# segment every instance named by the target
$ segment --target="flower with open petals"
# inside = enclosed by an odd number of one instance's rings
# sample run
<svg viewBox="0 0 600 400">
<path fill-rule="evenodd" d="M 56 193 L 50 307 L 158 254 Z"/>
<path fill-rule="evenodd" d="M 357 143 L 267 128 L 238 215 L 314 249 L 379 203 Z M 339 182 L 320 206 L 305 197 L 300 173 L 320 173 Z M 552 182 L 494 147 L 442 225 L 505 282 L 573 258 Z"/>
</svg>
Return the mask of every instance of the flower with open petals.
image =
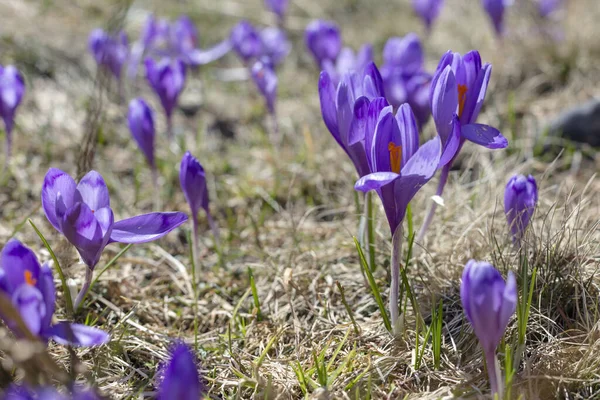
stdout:
<svg viewBox="0 0 600 400">
<path fill-rule="evenodd" d="M 327 71 L 321 71 L 319 82 L 319 93 L 322 115 L 325 124 L 334 138 L 351 159 L 359 175 L 364 176 L 370 172 L 365 151 L 365 127 L 363 121 L 370 103 L 375 99 L 384 97 L 383 81 L 375 64 L 371 62 L 363 71 L 347 73 L 342 76 L 337 87 Z M 379 103 L 386 99 L 379 99 Z"/>
<path fill-rule="evenodd" d="M 41 266 L 33 252 L 17 240 L 12 239 L 4 247 L 0 255 L 0 292 L 8 298 L 19 313 L 23 322 L 31 334 L 46 342 L 51 339 L 61 344 L 80 346 L 92 346 L 106 344 L 110 337 L 102 330 L 84 325 L 65 322 L 53 323 L 56 295 L 51 268 L 46 264 Z M 19 338 L 27 335 L 21 331 L 17 322 L 2 314 L 3 321 Z"/>
<path fill-rule="evenodd" d="M 526 176 L 518 174 L 511 177 L 507 184 L 505 189 L 504 202 L 505 212 L 508 224 L 512 234 L 514 243 L 520 242 L 528 226 L 535 209 L 538 199 L 538 191 L 536 181 L 532 175 Z"/>
<path fill-rule="evenodd" d="M 76 184 L 73 178 L 59 169 L 50 168 L 45 177 L 41 195 L 43 208 L 49 222 L 71 242 L 77 249 L 84 263 L 92 270 L 99 261 L 102 252 L 106 245 L 113 242 L 126 243 L 141 243 L 153 241 L 162 237 L 186 221 L 188 217 L 182 212 L 158 212 L 140 215 L 115 222 L 113 212 L 110 206 L 110 201 L 108 189 L 102 176 L 97 171 L 91 171 L 82 178 L 80 182 Z"/>
<path fill-rule="evenodd" d="M 197 368 L 197 360 L 191 349 L 185 343 L 177 343 L 171 348 L 169 358 L 159 371 L 160 379 L 157 398 L 159 400 L 170 400 L 174 399 L 183 400 L 199 400 L 205 391 L 205 387 L 201 381 Z"/>
</svg>

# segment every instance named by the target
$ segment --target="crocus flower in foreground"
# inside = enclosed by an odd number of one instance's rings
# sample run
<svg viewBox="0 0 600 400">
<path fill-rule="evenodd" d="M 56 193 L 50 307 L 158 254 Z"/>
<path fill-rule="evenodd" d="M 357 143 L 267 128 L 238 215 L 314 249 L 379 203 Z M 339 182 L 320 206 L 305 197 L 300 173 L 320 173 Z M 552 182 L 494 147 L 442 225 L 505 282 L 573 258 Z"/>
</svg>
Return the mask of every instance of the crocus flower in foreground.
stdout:
<svg viewBox="0 0 600 400">
<path fill-rule="evenodd" d="M 381 68 L 381 73 L 388 102 L 396 108 L 405 102 L 410 105 L 420 127 L 426 123 L 430 115 L 429 92 L 431 75 L 424 70 L 424 58 L 423 49 L 419 37 L 412 32 L 403 37 L 391 37 L 386 43 L 383 50 L 383 58 L 384 62 Z"/>
<path fill-rule="evenodd" d="M 121 31 L 115 37 L 100 29 L 96 29 L 91 32 L 89 39 L 89 48 L 97 64 L 108 69 L 118 80 L 120 80 L 122 68 L 128 57 L 129 52 L 127 35 Z"/>
<path fill-rule="evenodd" d="M 304 37 L 307 48 L 314 58 L 318 66 L 322 68 L 325 61 L 335 62 L 342 48 L 342 41 L 338 26 L 333 21 L 315 20 L 308 24 L 305 31 Z"/>
<path fill-rule="evenodd" d="M 182 212 L 160 212 L 145 214 L 115 222 L 113 212 L 110 206 L 110 201 L 108 189 L 102 176 L 97 171 L 90 171 L 76 184 L 73 178 L 59 169 L 50 168 L 45 177 L 41 193 L 42 205 L 48 221 L 76 247 L 83 261 L 87 266 L 85 283 L 76 300 L 75 307 L 79 305 L 88 288 L 92 278 L 92 272 L 99 260 L 103 250 L 108 243 L 116 242 L 125 243 L 141 243 L 153 241 L 162 237 L 186 221 L 188 217 Z"/>
<path fill-rule="evenodd" d="M 466 140 L 490 149 L 501 149 L 508 146 L 508 141 L 496 128 L 486 125 L 476 123 L 477 119 L 485 98 L 491 73 L 491 64 L 482 65 L 481 58 L 477 51 L 472 51 L 462 56 L 458 53 L 453 53 L 449 51 L 442 58 L 433 77 L 430 90 L 430 100 L 432 116 L 439 136 L 442 140 L 443 152 L 439 165 L 442 169 L 436 195 L 441 197 L 453 162 Z M 435 212 L 437 203 L 433 203 L 417 237 L 417 241 L 422 240 Z"/>
<path fill-rule="evenodd" d="M 234 50 L 238 56 L 242 59 L 244 63 L 248 63 L 251 60 L 261 56 L 264 52 L 263 45 L 260 35 L 253 25 L 249 22 L 245 20 L 242 20 L 231 30 L 230 39 Z"/>
<path fill-rule="evenodd" d="M 494 27 L 497 36 L 502 36 L 504 33 L 504 20 L 506 8 L 512 4 L 512 0 L 481 0 L 484 9 L 488 15 Z"/>
<path fill-rule="evenodd" d="M 25 91 L 25 85 L 23 77 L 19 71 L 15 67 L 11 65 L 4 67 L 0 66 L 0 114 L 4 120 L 6 139 L 6 163 L 10 157 L 12 145 L 12 132 L 16 110 L 20 104 Z"/>
<path fill-rule="evenodd" d="M 322 116 L 325 124 L 342 149 L 346 152 L 353 163 L 359 176 L 364 176 L 370 172 L 364 145 L 365 128 L 363 124 L 365 110 L 369 107 L 370 102 L 378 98 L 378 102 L 385 101 L 384 96 L 383 82 L 380 74 L 375 64 L 371 62 L 367 66 L 364 71 L 347 73 L 342 76 L 337 88 L 327 71 L 321 71 L 319 82 L 319 93 Z"/>
<path fill-rule="evenodd" d="M 431 179 L 437 169 L 441 155 L 441 143 L 439 138 L 431 139 L 419 148 L 419 134 L 416 121 L 408 104 L 401 105 L 395 117 L 391 106 L 383 107 L 385 99 L 372 101 L 366 111 L 360 112 L 362 125 L 366 126 L 364 140 L 370 173 L 359 179 L 355 185 L 355 189 L 364 192 L 375 190 L 381 199 L 388 221 L 392 237 L 392 277 L 390 289 L 390 313 L 393 330 L 397 334 L 399 276 L 402 233 L 402 223 L 408 205 L 420 188 Z"/>
<path fill-rule="evenodd" d="M 265 99 L 268 111 L 273 115 L 275 114 L 275 103 L 277 92 L 278 80 L 272 64 L 269 59 L 262 59 L 257 61 L 256 61 L 252 67 L 251 72 L 252 78 L 260 92 Z"/>
<path fill-rule="evenodd" d="M 265 4 L 267 8 L 277 15 L 278 18 L 280 22 L 283 21 L 289 5 L 289 0 L 265 0 Z"/>
<path fill-rule="evenodd" d="M 461 292 L 461 299 L 465 314 L 481 344 L 486 361 L 492 393 L 498 394 L 498 398 L 502 399 L 502 381 L 499 371 L 495 351 L 503 336 L 509 321 L 515 311 L 517 300 L 517 289 L 515 277 L 510 271 L 506 283 L 500 273 L 489 263 L 470 260 L 466 265 L 462 275 Z"/>
<path fill-rule="evenodd" d="M 443 4 L 443 0 L 412 0 L 412 4 L 415 11 L 424 22 L 428 31 L 430 31 L 433 23 L 438 16 L 441 10 Z"/>
<path fill-rule="evenodd" d="M 524 234 L 535 210 L 538 198 L 538 191 L 536 182 L 533 176 L 526 176 L 518 174 L 512 177 L 508 182 L 505 189 L 504 202 L 505 212 L 509 227 L 511 231 L 514 243 L 519 244 Z"/>
<path fill-rule="evenodd" d="M 146 73 L 146 78 L 158 97 L 164 110 L 167 120 L 167 131 L 169 138 L 173 138 L 172 121 L 172 115 L 178 100 L 178 98 L 184 87 L 186 75 L 186 68 L 184 62 L 179 59 L 174 59 L 164 58 L 157 63 L 151 58 L 145 59 Z"/>
<path fill-rule="evenodd" d="M 47 264 L 40 265 L 34 253 L 20 242 L 13 239 L 5 245 L 0 255 L 0 292 L 12 301 L 13 306 L 20 314 L 23 321 L 30 332 L 45 342 L 52 339 L 61 344 L 80 346 L 92 346 L 106 344 L 109 340 L 109 335 L 101 330 L 84 325 L 65 322 L 53 323 L 53 317 L 55 306 L 56 294 L 51 270 Z M 7 326 L 19 337 L 25 336 L 25 332 L 21 332 L 18 323 L 3 315 L 2 317 Z"/>
<path fill-rule="evenodd" d="M 170 351 L 169 359 L 160 368 L 158 372 L 159 378 L 158 391 L 157 400 L 170 400 L 174 399 L 183 400 L 196 400 L 200 399 L 205 390 L 197 369 L 197 361 L 195 356 L 190 347 L 183 343 L 178 343 L 173 345 Z"/>
</svg>

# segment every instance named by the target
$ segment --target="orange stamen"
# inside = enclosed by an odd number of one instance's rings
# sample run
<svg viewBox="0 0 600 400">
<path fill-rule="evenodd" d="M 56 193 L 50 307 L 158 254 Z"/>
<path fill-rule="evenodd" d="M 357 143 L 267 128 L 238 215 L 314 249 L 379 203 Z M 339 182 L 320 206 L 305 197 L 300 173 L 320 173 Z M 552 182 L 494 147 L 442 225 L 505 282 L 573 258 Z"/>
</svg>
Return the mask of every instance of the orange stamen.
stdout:
<svg viewBox="0 0 600 400">
<path fill-rule="evenodd" d="M 37 280 L 33 278 L 32 273 L 31 271 L 27 270 L 25 270 L 24 273 L 25 280 L 28 285 L 33 286 L 37 283 Z"/>
<path fill-rule="evenodd" d="M 392 172 L 398 174 L 400 173 L 402 157 L 402 146 L 396 144 L 390 141 L 388 145 L 388 149 L 390 156 L 390 161 Z"/>
<path fill-rule="evenodd" d="M 467 87 L 468 86 L 464 85 L 459 84 L 458 87 L 458 92 L 459 112 L 459 118 L 462 114 L 464 109 L 466 99 Z"/>
</svg>

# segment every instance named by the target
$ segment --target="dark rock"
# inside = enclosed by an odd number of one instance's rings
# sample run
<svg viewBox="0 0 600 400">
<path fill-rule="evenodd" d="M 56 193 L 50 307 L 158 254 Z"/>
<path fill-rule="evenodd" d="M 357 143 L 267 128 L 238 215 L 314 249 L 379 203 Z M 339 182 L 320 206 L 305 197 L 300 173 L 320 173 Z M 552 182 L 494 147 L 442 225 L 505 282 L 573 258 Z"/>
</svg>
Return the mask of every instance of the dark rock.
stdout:
<svg viewBox="0 0 600 400">
<path fill-rule="evenodd" d="M 561 138 L 580 143 L 587 144 L 593 147 L 600 147 L 600 99 L 594 99 L 588 102 L 570 109 L 559 115 L 550 125 L 548 129 L 548 138 Z"/>
</svg>

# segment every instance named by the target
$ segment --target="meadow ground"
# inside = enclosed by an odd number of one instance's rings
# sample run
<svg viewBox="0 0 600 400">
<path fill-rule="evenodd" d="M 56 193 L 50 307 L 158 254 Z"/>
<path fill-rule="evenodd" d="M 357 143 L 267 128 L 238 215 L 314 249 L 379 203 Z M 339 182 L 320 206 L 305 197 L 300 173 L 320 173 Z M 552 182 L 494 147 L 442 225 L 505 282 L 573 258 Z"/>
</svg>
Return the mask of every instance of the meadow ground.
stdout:
<svg viewBox="0 0 600 400">
<path fill-rule="evenodd" d="M 345 43 L 355 48 L 367 40 L 375 45 L 378 62 L 385 39 L 413 31 L 425 35 L 407 0 L 292 1 L 288 25 L 293 47 L 279 74 L 278 121 L 282 138 L 271 137 L 271 123 L 251 81 L 231 81 L 241 66 L 233 54 L 190 75 L 175 118 L 176 142 L 167 142 L 164 118 L 157 116 L 160 193 L 153 190 L 149 172 L 127 129 L 124 104 L 120 104 L 114 84 L 101 78 L 87 50 L 87 35 L 95 27 L 124 25 L 132 38 L 137 38 L 147 11 L 171 18 L 185 12 L 193 18 L 206 45 L 222 40 L 241 17 L 261 25 L 274 23 L 260 0 L 133 2 L 0 0 L 0 64 L 15 63 L 26 76 L 27 92 L 17 117 L 14 157 L 2 175 L 0 189 L 0 244 L 15 236 L 33 248 L 45 262 L 50 256 L 26 219 L 30 218 L 52 245 L 68 275 L 80 287 L 85 271 L 72 247 L 47 222 L 40 205 L 41 182 L 49 166 L 80 176 L 92 168 L 102 173 L 110 189 L 113 209 L 119 218 L 151 210 L 158 198 L 164 210 L 189 211 L 179 187 L 178 163 L 185 150 L 191 150 L 207 169 L 213 214 L 221 230 L 221 244 L 216 246 L 205 219 L 201 216 L 201 274 L 195 298 L 191 274 L 187 225 L 156 243 L 132 246 L 100 279 L 78 319 L 111 331 L 113 342 L 100 348 L 74 351 L 51 344 L 47 350 L 60 366 L 99 386 L 106 395 L 117 399 L 149 397 L 154 389 L 153 376 L 170 343 L 177 338 L 196 346 L 210 398 L 478 398 L 489 392 L 480 349 L 460 307 L 459 284 L 463 266 L 471 258 L 491 261 L 503 272 L 517 269 L 519 257 L 511 245 L 503 211 L 504 184 L 513 173 L 534 174 L 540 188 L 540 201 L 527 241 L 529 266 L 538 268 L 525 350 L 513 381 L 512 396 L 528 399 L 600 399 L 600 347 L 598 219 L 600 182 L 595 176 L 599 161 L 593 149 L 561 143 L 562 153 L 544 150 L 544 127 L 563 110 L 590 99 L 600 91 L 600 9 L 594 0 L 568 1 L 563 41 L 553 42 L 535 25 L 532 10 L 516 6 L 509 14 L 509 32 L 502 42 L 494 40 L 488 21 L 475 0 L 448 0 L 430 36 L 423 36 L 430 71 L 447 49 L 463 52 L 475 48 L 494 68 L 481 121 L 497 127 L 511 140 L 508 150 L 489 152 L 466 144 L 446 189 L 442 206 L 425 240 L 416 244 L 408 271 L 425 322 L 430 324 L 433 305 L 443 302 L 441 366 L 434 368 L 431 344 L 423 346 L 424 332 L 416 336 L 415 312 L 409 304 L 403 314 L 405 333 L 396 339 L 390 336 L 361 270 L 353 240 L 362 208 L 355 207 L 355 171 L 322 122 L 317 91 L 318 72 L 302 44 L 303 29 L 312 18 L 328 18 L 339 22 Z M 34 352 L 23 352 L 3 330 L 0 341 L 6 371 L 16 363 L 41 381 L 60 375 Z M 390 237 L 383 212 L 378 209 L 376 223 L 376 279 L 387 300 Z M 434 178 L 412 203 L 416 228 L 420 225 L 438 180 Z M 141 77 L 126 88 L 126 98 L 142 95 L 159 109 L 156 99 Z M 113 243 L 105 249 L 100 268 L 124 247 Z M 58 290 L 58 318 L 65 318 L 64 297 Z M 514 343 L 516 323 L 509 324 L 506 343 Z M 435 135 L 431 122 L 422 133 L 423 138 Z M 0 381 L 4 386 L 14 377 L 2 371 Z M 415 348 L 422 350 L 420 366 L 415 365 Z"/>
</svg>

